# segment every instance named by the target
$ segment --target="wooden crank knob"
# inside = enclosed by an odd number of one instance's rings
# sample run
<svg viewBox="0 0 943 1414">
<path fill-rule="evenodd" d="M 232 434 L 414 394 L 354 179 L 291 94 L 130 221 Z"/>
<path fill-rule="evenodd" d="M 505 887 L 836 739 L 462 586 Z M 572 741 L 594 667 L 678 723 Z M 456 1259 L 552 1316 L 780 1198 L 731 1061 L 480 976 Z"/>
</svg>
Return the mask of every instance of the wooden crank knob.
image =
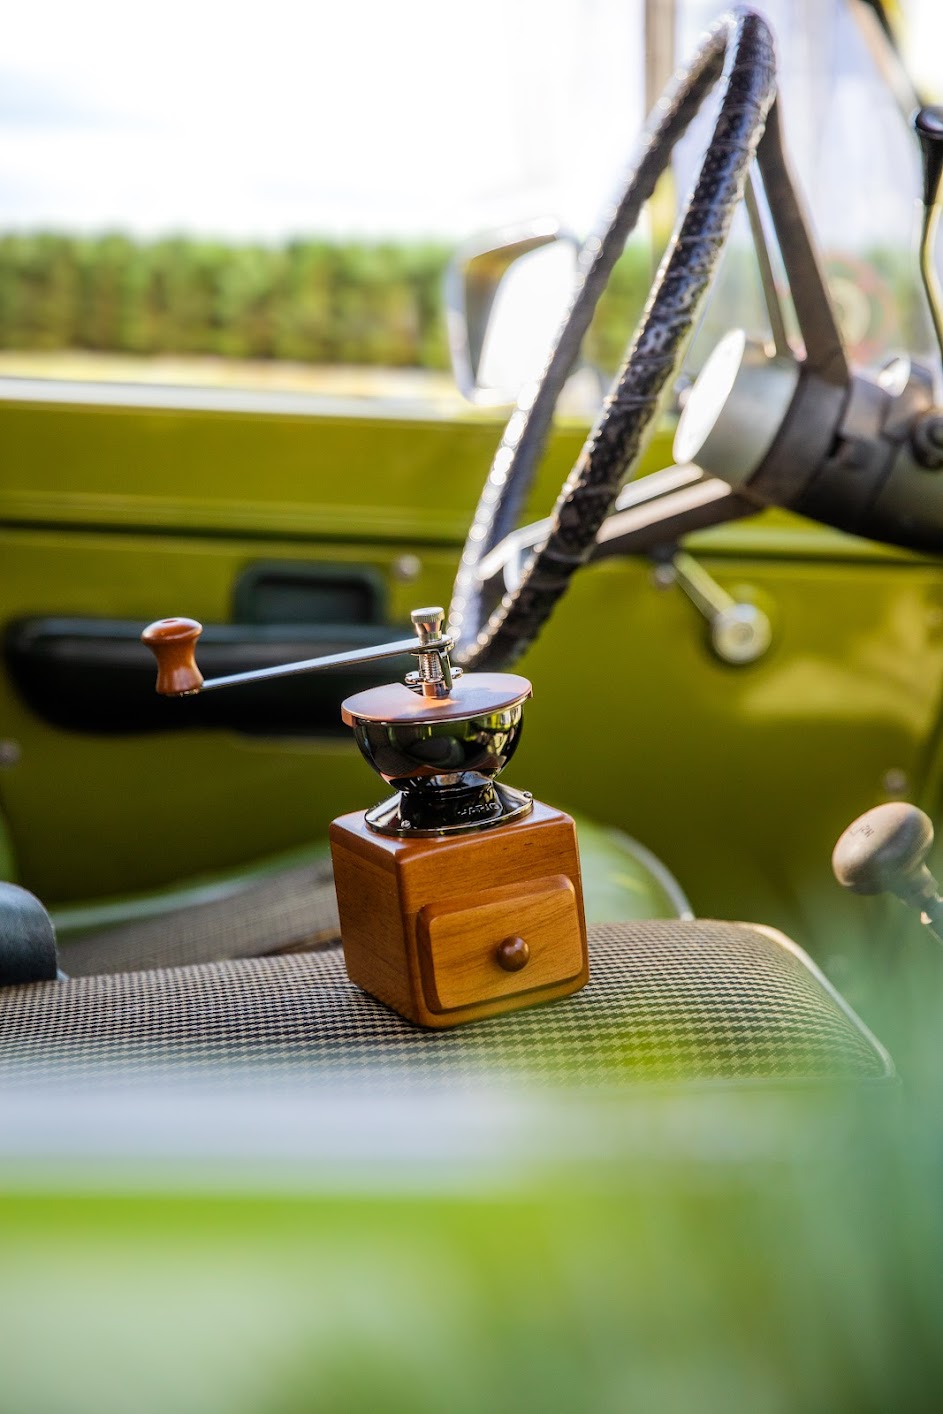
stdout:
<svg viewBox="0 0 943 1414">
<path fill-rule="evenodd" d="M 497 948 L 496 957 L 499 964 L 505 971 L 514 972 L 524 969 L 530 957 L 530 947 L 522 937 L 513 936 L 504 940 Z"/>
<path fill-rule="evenodd" d="M 184 695 L 198 692 L 203 684 L 203 677 L 195 661 L 195 647 L 203 626 L 193 619 L 182 617 L 161 619 L 149 625 L 141 635 L 142 640 L 152 651 L 157 661 L 158 671 L 156 690 L 158 694 L 170 696 Z"/>
</svg>

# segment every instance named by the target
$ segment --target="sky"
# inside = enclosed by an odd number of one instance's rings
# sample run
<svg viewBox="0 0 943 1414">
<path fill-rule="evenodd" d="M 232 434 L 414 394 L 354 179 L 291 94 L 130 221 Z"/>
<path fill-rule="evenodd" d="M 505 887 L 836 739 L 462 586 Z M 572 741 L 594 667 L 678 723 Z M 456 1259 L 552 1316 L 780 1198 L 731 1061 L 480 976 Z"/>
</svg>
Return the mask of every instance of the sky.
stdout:
<svg viewBox="0 0 943 1414">
<path fill-rule="evenodd" d="M 235 0 L 162 0 L 159 6 L 130 5 L 123 0 L 36 0 L 7 9 L 0 60 L 0 228 L 125 229 L 144 236 L 178 230 L 245 239 L 279 240 L 294 234 L 460 237 L 472 231 L 538 215 L 556 215 L 578 230 L 587 230 L 630 157 L 643 116 L 641 0 L 361 0 L 270 0 L 250 6 Z M 829 0 L 760 0 L 778 34 L 788 136 L 822 236 L 832 244 L 868 240 L 897 211 L 900 241 L 911 240 L 917 167 L 913 147 L 898 116 L 846 60 L 846 37 L 828 21 Z M 921 79 L 933 81 L 929 59 L 943 52 L 943 9 L 938 0 L 912 0 Z M 686 0 L 679 48 L 687 53 L 704 22 L 724 7 L 720 0 Z"/>
<path fill-rule="evenodd" d="M 362 0 L 345 5 L 333 0 L 270 0 L 251 6 L 207 0 L 161 0 L 160 6 L 134 6 L 125 0 L 37 1 L 6 15 L 0 61 L 0 225 L 63 225 L 92 228 L 120 225 L 145 233 L 177 228 L 269 237 L 313 229 L 330 233 L 376 231 L 454 234 L 565 204 L 576 210 L 594 204 L 641 121 L 638 0 L 477 0 L 473 6 L 440 0 Z"/>
</svg>

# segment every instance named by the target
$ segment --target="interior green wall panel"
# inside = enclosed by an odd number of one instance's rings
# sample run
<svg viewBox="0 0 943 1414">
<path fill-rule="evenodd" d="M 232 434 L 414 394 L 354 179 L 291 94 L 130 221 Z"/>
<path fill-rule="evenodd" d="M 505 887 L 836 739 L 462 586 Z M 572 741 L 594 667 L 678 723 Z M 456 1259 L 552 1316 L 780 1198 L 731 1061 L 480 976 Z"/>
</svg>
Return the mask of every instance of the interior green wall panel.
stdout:
<svg viewBox="0 0 943 1414">
<path fill-rule="evenodd" d="M 612 560 L 584 569 L 520 668 L 535 682 L 522 744 L 508 777 L 548 800 L 635 835 L 668 863 L 702 915 L 751 917 L 783 925 L 823 954 L 844 947 L 842 930 L 863 916 L 859 903 L 839 896 L 827 869 L 833 839 L 854 814 L 882 798 L 890 782 L 919 797 L 933 772 L 943 674 L 943 573 L 933 562 L 864 543 L 776 512 L 693 535 L 687 544 L 728 590 L 742 588 L 769 608 L 774 644 L 760 663 L 736 670 L 717 661 L 708 645 L 706 625 L 678 588 L 656 589 L 646 560 Z M 362 564 L 378 572 L 388 587 L 391 624 L 403 624 L 415 603 L 448 600 L 458 550 L 500 429 L 494 415 L 452 420 L 349 414 L 306 417 L 0 402 L 5 469 L 0 496 L 0 588 L 6 621 L 26 615 L 84 615 L 145 620 L 181 612 L 211 623 L 231 621 L 234 582 L 260 559 Z M 22 705 L 5 676 L 0 687 L 1 733 L 22 749 L 17 763 L 0 768 L 0 793 L 22 879 L 50 902 L 113 895 L 239 864 L 322 837 L 332 815 L 374 802 L 383 790 L 347 740 L 250 739 L 227 731 L 108 739 L 46 727 Z M 555 436 L 528 514 L 544 513 L 585 434 L 569 422 Z M 661 432 L 646 455 L 649 470 L 670 460 L 670 436 Z M 397 578 L 393 568 L 404 551 L 419 557 L 415 579 Z"/>
</svg>

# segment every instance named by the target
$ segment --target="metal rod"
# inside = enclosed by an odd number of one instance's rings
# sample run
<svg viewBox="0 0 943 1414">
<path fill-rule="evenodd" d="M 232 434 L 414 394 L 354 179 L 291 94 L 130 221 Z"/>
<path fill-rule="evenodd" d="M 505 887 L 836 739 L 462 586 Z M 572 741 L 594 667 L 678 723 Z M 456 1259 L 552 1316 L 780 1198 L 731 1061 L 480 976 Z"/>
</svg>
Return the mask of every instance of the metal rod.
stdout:
<svg viewBox="0 0 943 1414">
<path fill-rule="evenodd" d="M 734 607 L 736 602 L 690 554 L 684 551 L 677 551 L 671 560 L 676 582 L 691 602 L 708 621 L 712 622 L 716 616 Z"/>
<path fill-rule="evenodd" d="M 412 638 L 366 648 L 356 649 L 282 665 L 205 680 L 200 690 L 203 691 L 301 674 L 312 671 L 376 661 L 418 651 L 419 644 L 416 638 Z"/>
<path fill-rule="evenodd" d="M 603 523 L 591 556 L 593 560 L 619 555 L 648 554 L 661 547 L 672 544 L 693 531 L 758 513 L 760 505 L 748 501 L 728 484 L 716 478 L 705 476 L 697 483 L 662 497 L 653 506 L 642 505 L 610 516 Z"/>
<path fill-rule="evenodd" d="M 943 297 L 934 262 L 934 248 L 941 211 L 941 205 L 937 202 L 924 206 L 919 255 L 919 267 L 939 349 L 943 357 Z"/>
<path fill-rule="evenodd" d="M 939 943 L 943 944 L 943 901 L 937 893 L 931 898 L 924 900 L 923 908 L 920 915 L 921 921 L 928 931 Z"/>
</svg>

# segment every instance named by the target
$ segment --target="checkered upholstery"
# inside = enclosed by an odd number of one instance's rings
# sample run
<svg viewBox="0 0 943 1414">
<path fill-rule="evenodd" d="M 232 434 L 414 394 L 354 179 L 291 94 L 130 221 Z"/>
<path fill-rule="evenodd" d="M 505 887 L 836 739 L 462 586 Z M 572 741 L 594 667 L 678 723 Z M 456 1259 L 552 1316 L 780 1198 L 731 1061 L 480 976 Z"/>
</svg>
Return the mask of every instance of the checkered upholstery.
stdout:
<svg viewBox="0 0 943 1414">
<path fill-rule="evenodd" d="M 52 1067 L 79 1084 L 101 1075 L 151 1079 L 195 1073 L 239 1080 L 264 1069 L 301 1084 L 333 1077 L 395 1088 L 440 1081 L 471 1086 L 499 1074 L 538 1084 L 600 1084 L 647 1079 L 730 1078 L 875 1080 L 891 1074 L 890 1061 L 868 1032 L 801 952 L 774 931 L 723 922 L 656 921 L 596 926 L 590 930 L 591 981 L 583 991 L 563 1001 L 444 1032 L 417 1029 L 350 984 L 340 949 L 34 984 L 0 991 L 0 1082 L 30 1080 Z"/>
<path fill-rule="evenodd" d="M 59 955 L 62 967 L 69 977 L 173 967 L 314 948 L 338 941 L 339 919 L 330 858 L 319 860 L 307 859 L 206 892 L 207 896 L 155 916 L 130 921 L 62 944 Z"/>
</svg>

